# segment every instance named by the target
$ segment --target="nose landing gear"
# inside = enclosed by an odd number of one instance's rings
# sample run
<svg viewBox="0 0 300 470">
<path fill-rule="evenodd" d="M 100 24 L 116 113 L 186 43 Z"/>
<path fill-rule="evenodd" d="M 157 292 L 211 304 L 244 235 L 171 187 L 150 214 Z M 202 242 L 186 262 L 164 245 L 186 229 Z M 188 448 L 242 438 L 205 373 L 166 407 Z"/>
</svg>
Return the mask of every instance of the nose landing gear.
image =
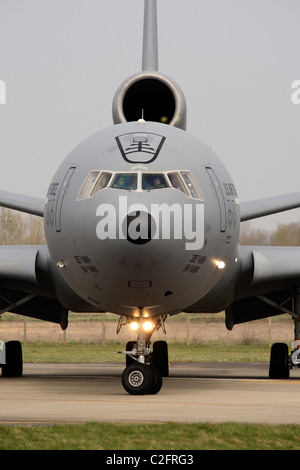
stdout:
<svg viewBox="0 0 300 470">
<path fill-rule="evenodd" d="M 167 377 L 169 374 L 168 351 L 167 343 L 164 341 L 156 341 L 153 345 L 153 353 L 150 349 L 150 339 L 154 331 L 162 327 L 165 333 L 164 324 L 165 318 L 160 316 L 151 318 L 151 322 L 142 318 L 129 319 L 129 324 L 133 325 L 137 333 L 137 342 L 127 342 L 126 351 L 122 351 L 126 356 L 126 367 L 122 375 L 122 385 L 127 392 L 133 395 L 156 394 L 160 391 L 163 382 L 162 377 Z M 150 322 L 152 326 L 149 326 Z"/>
</svg>

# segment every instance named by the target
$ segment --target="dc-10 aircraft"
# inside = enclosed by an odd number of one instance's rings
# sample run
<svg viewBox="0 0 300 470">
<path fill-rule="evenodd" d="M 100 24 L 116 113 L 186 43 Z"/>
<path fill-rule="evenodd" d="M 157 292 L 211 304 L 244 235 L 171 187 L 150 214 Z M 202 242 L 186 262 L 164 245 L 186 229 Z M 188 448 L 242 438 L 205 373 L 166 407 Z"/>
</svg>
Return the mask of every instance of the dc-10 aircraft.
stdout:
<svg viewBox="0 0 300 470">
<path fill-rule="evenodd" d="M 273 247 L 239 246 L 240 222 L 300 207 L 300 192 L 240 204 L 234 183 L 224 165 L 211 149 L 186 132 L 186 102 L 182 91 L 174 81 L 158 71 L 157 18 L 156 0 L 145 0 L 142 71 L 128 78 L 118 89 L 113 100 L 113 126 L 96 133 L 79 144 L 61 164 L 54 175 L 45 200 L 1 191 L 0 206 L 44 217 L 46 246 L 0 246 L 0 314 L 8 311 L 60 324 L 62 330 L 68 327 L 68 312 L 112 312 L 119 316 L 118 330 L 126 324 L 136 331 L 137 338 L 126 345 L 126 367 L 122 376 L 123 387 L 129 394 L 152 394 L 160 392 L 163 378 L 169 374 L 167 342 L 160 341 L 151 342 L 152 334 L 160 328 L 164 330 L 167 317 L 183 312 L 226 312 L 226 325 L 229 330 L 236 324 L 289 312 L 295 323 L 295 336 L 291 354 L 286 344 L 278 343 L 271 347 L 270 378 L 288 377 L 290 369 L 300 365 L 300 247 Z M 23 369 L 21 343 L 14 341 L 5 343 L 0 341 L 2 376 L 21 376 Z"/>
</svg>

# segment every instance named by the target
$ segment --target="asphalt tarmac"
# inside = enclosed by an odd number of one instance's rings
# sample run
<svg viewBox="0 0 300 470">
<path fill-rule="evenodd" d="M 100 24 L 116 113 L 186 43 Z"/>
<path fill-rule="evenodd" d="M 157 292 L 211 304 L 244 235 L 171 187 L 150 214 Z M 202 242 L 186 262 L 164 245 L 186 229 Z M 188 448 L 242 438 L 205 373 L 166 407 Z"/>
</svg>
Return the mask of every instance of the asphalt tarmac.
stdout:
<svg viewBox="0 0 300 470">
<path fill-rule="evenodd" d="M 157 395 L 132 396 L 126 393 L 121 384 L 121 376 L 124 366 L 117 364 L 24 364 L 24 375 L 19 378 L 8 378 L 0 377 L 0 424 L 14 424 L 35 425 L 59 423 L 112 422 L 141 422 L 162 423 L 171 421 L 188 423 L 203 422 L 221 422 L 228 421 L 254 423 L 283 424 L 300 424 L 300 369 L 293 369 L 289 380 L 268 380 L 268 364 L 244 364 L 204 363 L 182 364 L 170 364 L 170 376 L 163 379 L 163 387 Z"/>
</svg>

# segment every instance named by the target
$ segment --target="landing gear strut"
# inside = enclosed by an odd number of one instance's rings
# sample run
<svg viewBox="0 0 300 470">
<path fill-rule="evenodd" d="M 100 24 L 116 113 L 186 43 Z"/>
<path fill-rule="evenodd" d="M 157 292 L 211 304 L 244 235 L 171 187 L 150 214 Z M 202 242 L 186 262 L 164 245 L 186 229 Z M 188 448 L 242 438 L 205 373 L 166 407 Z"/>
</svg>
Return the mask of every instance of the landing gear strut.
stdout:
<svg viewBox="0 0 300 470">
<path fill-rule="evenodd" d="M 164 341 L 156 341 L 153 345 L 153 353 L 150 349 L 150 339 L 153 333 L 161 327 L 164 329 L 164 322 L 165 318 L 158 316 L 151 318 L 151 323 L 149 319 L 137 318 L 126 319 L 126 324 L 128 323 L 134 328 L 137 333 L 137 342 L 131 341 L 127 343 L 126 348 L 122 353 L 126 354 L 126 367 L 122 375 L 122 384 L 125 390 L 132 395 L 155 394 L 159 392 L 162 386 L 162 377 L 167 377 L 169 374 L 168 351 L 167 343 Z"/>
</svg>

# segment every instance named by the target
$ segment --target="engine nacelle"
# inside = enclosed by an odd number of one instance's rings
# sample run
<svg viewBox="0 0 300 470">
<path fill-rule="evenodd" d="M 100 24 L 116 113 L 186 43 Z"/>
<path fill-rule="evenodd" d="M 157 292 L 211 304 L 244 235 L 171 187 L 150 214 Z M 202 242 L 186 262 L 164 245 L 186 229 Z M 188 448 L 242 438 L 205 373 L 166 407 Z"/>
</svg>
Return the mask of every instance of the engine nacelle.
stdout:
<svg viewBox="0 0 300 470">
<path fill-rule="evenodd" d="M 120 85 L 114 97 L 113 104 L 113 123 L 117 124 L 126 122 L 137 121 L 143 116 L 146 121 L 160 122 L 186 130 L 186 102 L 183 93 L 178 85 L 168 77 L 158 72 L 141 72 L 130 77 Z"/>
</svg>

